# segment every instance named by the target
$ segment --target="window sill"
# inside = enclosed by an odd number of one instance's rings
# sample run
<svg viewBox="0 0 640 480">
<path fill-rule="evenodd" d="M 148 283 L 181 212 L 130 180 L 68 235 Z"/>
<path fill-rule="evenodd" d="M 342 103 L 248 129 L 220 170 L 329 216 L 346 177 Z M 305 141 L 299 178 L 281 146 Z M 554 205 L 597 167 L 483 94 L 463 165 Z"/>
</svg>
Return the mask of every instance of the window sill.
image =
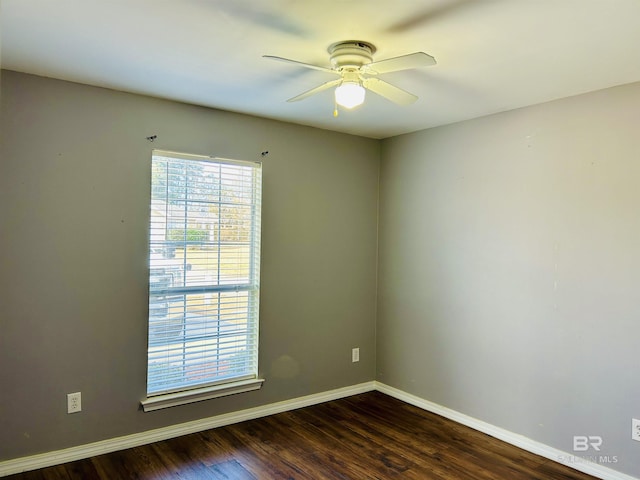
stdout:
<svg viewBox="0 0 640 480">
<path fill-rule="evenodd" d="M 141 401 L 144 412 L 146 412 L 182 405 L 229 395 L 257 390 L 261 388 L 264 379 L 249 379 L 226 384 L 207 387 L 185 391 L 149 397 Z"/>
</svg>

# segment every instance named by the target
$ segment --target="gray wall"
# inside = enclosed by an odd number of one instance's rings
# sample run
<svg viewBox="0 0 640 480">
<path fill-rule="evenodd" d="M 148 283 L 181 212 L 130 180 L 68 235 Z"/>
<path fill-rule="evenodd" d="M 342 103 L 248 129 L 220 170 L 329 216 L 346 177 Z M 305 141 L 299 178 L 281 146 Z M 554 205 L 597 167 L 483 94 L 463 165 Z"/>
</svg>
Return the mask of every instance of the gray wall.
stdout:
<svg viewBox="0 0 640 480">
<path fill-rule="evenodd" d="M 604 465 L 640 478 L 640 443 L 630 440 L 631 417 L 640 418 L 640 140 L 640 84 L 632 84 L 493 116 L 389 139 L 383 142 L 380 191 L 379 276 L 377 343 L 377 378 L 386 384 L 567 452 L 572 452 L 574 435 L 601 435 L 604 441 L 602 451 L 580 453 L 617 456 L 619 462 Z"/>
<path fill-rule="evenodd" d="M 376 239 L 379 148 L 378 141 L 10 72 L 3 72 L 0 165 L 0 460 L 54 450 L 369 381 L 375 376 Z M 147 238 L 152 147 L 256 161 L 264 149 L 270 152 L 263 162 L 263 229 L 260 370 L 266 381 L 259 391 L 148 413 L 140 412 L 139 402 L 145 395 L 147 287 Z M 83 412 L 66 415 L 66 393 L 82 391 Z M 351 364 L 351 347 L 361 347 L 361 362 Z M 157 134 L 155 144 L 144 137 Z"/>
</svg>

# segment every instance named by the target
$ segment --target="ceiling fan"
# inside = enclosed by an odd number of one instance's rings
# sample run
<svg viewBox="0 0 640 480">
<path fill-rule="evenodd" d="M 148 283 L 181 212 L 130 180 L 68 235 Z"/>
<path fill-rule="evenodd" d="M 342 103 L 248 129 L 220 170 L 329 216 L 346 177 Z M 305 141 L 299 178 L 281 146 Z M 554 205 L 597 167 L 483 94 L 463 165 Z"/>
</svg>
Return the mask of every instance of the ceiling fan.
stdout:
<svg viewBox="0 0 640 480">
<path fill-rule="evenodd" d="M 321 71 L 339 76 L 341 78 L 329 81 L 287 100 L 289 102 L 300 101 L 325 90 L 335 87 L 335 103 L 334 116 L 337 116 L 337 105 L 350 109 L 362 104 L 365 97 L 365 88 L 399 105 L 408 105 L 416 101 L 418 97 L 406 91 L 380 79 L 377 75 L 387 73 L 429 66 L 436 64 L 435 58 L 423 52 L 418 52 L 386 59 L 374 62 L 373 58 L 376 48 L 372 44 L 362 41 L 343 41 L 331 45 L 328 50 L 330 56 L 331 68 L 301 62 L 276 56 L 263 55 L 267 58 Z"/>
</svg>

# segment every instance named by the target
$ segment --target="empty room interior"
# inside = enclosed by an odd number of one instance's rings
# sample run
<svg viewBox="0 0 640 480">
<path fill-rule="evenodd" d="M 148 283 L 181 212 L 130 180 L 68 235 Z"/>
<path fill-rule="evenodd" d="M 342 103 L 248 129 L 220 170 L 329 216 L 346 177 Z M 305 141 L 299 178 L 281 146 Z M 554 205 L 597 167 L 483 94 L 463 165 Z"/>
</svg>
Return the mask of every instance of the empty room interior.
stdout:
<svg viewBox="0 0 640 480">
<path fill-rule="evenodd" d="M 316 407 L 326 416 L 374 397 L 384 405 L 411 405 L 538 456 L 544 462 L 601 479 L 640 480 L 640 6 L 636 0 L 464 0 L 396 1 L 186 0 L 182 2 L 69 0 L 2 0 L 0 16 L 0 477 L 41 469 L 211 429 Z M 470 461 L 469 471 L 449 478 L 575 478 L 566 476 L 479 476 Z M 364 95 L 353 108 L 338 92 L 348 85 Z M 427 478 L 409 467 L 388 477 L 374 472 L 369 478 Z M 203 371 L 187 377 L 186 352 L 202 360 Z M 171 360 L 181 343 L 182 370 Z M 224 261 L 243 263 L 227 275 Z M 236 308 L 233 320 L 220 313 L 220 308 Z M 290 478 L 253 472 L 251 478 Z M 179 203 L 182 225 L 171 216 Z M 235 188 L 235 176 L 250 179 Z"/>
</svg>

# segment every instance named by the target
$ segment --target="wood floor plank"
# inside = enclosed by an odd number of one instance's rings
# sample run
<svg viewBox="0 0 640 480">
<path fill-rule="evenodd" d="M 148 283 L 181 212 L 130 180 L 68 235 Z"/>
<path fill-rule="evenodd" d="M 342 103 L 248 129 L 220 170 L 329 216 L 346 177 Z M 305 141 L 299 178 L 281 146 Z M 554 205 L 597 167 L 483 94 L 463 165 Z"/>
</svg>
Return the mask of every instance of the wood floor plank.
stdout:
<svg viewBox="0 0 640 480">
<path fill-rule="evenodd" d="M 123 479 L 151 479 L 155 480 L 172 478 L 171 473 L 166 467 L 160 458 L 153 451 L 148 445 L 146 445 L 94 457 L 93 463 L 101 479 L 110 479 L 114 478 Z"/>
<path fill-rule="evenodd" d="M 347 457 L 358 458 L 364 461 L 369 467 L 378 472 L 385 478 L 407 471 L 411 468 L 412 462 L 404 455 L 393 448 L 378 436 L 370 435 L 364 435 L 353 428 L 356 418 L 345 418 L 335 405 L 325 405 L 318 409 L 308 409 L 300 413 L 302 419 L 306 419 L 318 429 L 330 437 L 329 444 L 339 446 L 337 450 L 341 452 Z"/>
<path fill-rule="evenodd" d="M 126 479 L 149 480 L 179 479 L 184 480 L 509 480 L 594 480 L 592 477 L 513 446 L 489 436 L 378 392 L 364 394 L 168 440 L 66 464 L 10 476 L 8 480 L 111 480 Z"/>
<path fill-rule="evenodd" d="M 214 475 L 214 473 L 196 457 L 190 454 L 189 446 L 196 445 L 195 436 L 189 435 L 190 436 L 158 442 L 149 446 L 161 461 L 168 471 L 169 476 L 189 480 L 214 480 L 220 477 Z"/>
<path fill-rule="evenodd" d="M 64 465 L 58 465 L 30 472 L 26 472 L 22 478 L 26 480 L 69 480 L 69 476 Z"/>
<path fill-rule="evenodd" d="M 312 480 L 313 477 L 307 475 L 304 468 L 296 462 L 290 462 L 288 456 L 276 456 L 268 444 L 258 441 L 243 433 L 246 425 L 238 424 L 225 427 L 214 434 L 221 443 L 233 449 L 234 458 L 246 469 L 258 478 L 267 478 L 288 480 L 293 479 Z M 242 423 L 250 423 L 255 421 Z"/>
<path fill-rule="evenodd" d="M 217 480 L 256 480 L 256 477 L 250 473 L 239 463 L 235 460 L 229 460 L 210 466 L 209 468 L 213 475 L 213 478 Z"/>
<path fill-rule="evenodd" d="M 95 467 L 93 463 L 92 459 L 85 459 L 65 464 L 64 466 L 69 476 L 70 480 L 100 480 L 100 476 Z"/>
</svg>

